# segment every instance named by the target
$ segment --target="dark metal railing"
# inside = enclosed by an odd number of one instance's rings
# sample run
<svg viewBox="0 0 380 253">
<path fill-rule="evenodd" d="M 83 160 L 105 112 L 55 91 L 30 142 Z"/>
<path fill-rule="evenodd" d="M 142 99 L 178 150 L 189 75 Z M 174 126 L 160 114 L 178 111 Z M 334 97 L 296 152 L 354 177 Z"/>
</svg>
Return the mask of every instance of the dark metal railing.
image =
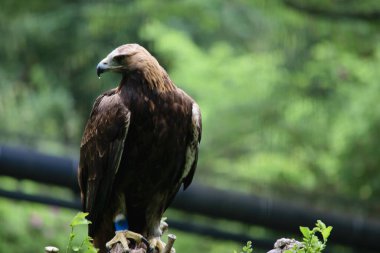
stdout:
<svg viewBox="0 0 380 253">
<path fill-rule="evenodd" d="M 313 226 L 317 219 L 321 219 L 327 224 L 334 227 L 330 242 L 337 243 L 358 248 L 362 250 L 373 250 L 378 251 L 380 247 L 378 241 L 380 237 L 380 221 L 363 218 L 314 210 L 314 208 L 295 205 L 288 202 L 261 198 L 261 197 L 244 194 L 193 184 L 188 190 L 179 193 L 172 205 L 173 208 L 187 212 L 199 214 L 210 217 L 238 221 L 246 224 L 263 226 L 270 229 L 292 233 L 298 233 L 298 225 Z M 18 179 L 27 179 L 43 183 L 70 188 L 73 192 L 78 193 L 77 178 L 77 160 L 75 159 L 52 156 L 29 150 L 0 146 L 0 174 Z M 24 193 L 0 190 L 0 196 L 62 206 L 70 208 L 79 208 L 80 204 L 78 198 L 72 201 L 62 200 L 46 197 L 29 195 Z M 246 236 L 220 231 L 224 239 L 229 236 L 233 241 L 235 236 L 242 238 L 241 242 L 247 239 Z M 214 229 L 187 223 L 188 228 L 193 226 L 193 231 L 213 231 Z M 268 241 L 263 240 L 261 245 L 270 248 Z M 178 227 L 183 228 L 185 223 L 177 222 Z"/>
</svg>

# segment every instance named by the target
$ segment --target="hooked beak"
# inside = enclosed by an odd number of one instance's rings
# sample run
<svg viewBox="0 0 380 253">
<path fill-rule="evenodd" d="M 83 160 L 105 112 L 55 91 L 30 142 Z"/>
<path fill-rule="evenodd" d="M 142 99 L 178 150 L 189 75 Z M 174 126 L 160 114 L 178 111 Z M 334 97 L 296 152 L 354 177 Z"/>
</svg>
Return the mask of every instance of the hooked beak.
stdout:
<svg viewBox="0 0 380 253">
<path fill-rule="evenodd" d="M 100 75 L 105 72 L 109 70 L 110 69 L 107 58 L 104 59 L 100 62 L 99 63 L 97 66 L 96 71 L 97 69 L 97 75 L 100 79 Z"/>
<path fill-rule="evenodd" d="M 108 71 L 115 72 L 120 72 L 118 73 L 125 71 L 125 67 L 114 61 L 113 57 L 109 55 L 101 61 L 99 63 L 97 66 L 97 74 L 99 78 L 101 74 Z"/>
</svg>

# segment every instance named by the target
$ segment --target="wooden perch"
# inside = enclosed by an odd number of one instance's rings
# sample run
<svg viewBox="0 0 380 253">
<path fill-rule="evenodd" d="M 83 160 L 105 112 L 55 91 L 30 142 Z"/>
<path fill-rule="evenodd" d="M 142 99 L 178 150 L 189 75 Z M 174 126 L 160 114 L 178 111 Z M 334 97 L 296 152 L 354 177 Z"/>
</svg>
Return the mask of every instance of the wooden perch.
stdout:
<svg viewBox="0 0 380 253">
<path fill-rule="evenodd" d="M 278 239 L 274 244 L 274 249 L 271 250 L 266 253 L 282 253 L 286 251 L 286 250 L 297 249 L 303 248 L 303 243 L 296 241 L 295 239 L 281 238 L 282 239 Z"/>
<path fill-rule="evenodd" d="M 168 237 L 168 241 L 164 249 L 163 253 L 169 253 L 173 251 L 175 252 L 175 248 L 174 250 L 173 246 L 176 239 L 176 236 L 173 234 L 169 234 Z"/>
</svg>

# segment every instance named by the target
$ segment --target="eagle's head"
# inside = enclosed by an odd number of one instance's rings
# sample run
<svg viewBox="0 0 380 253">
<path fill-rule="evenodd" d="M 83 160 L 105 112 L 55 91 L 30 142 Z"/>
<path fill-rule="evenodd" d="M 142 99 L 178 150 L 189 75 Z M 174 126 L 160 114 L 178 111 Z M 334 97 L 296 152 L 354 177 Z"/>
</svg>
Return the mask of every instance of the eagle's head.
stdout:
<svg viewBox="0 0 380 253">
<path fill-rule="evenodd" d="M 97 73 L 99 77 L 103 73 L 109 71 L 123 73 L 127 73 L 131 71 L 146 67 L 145 65 L 158 63 L 154 57 L 143 47 L 137 44 L 125 44 L 115 49 L 104 58 L 97 66 Z"/>
<path fill-rule="evenodd" d="M 165 70 L 161 67 L 156 58 L 151 55 L 145 48 L 137 44 L 125 44 L 115 49 L 110 53 L 102 60 L 101 60 L 97 66 L 97 75 L 100 77 L 101 74 L 108 71 L 120 73 L 124 76 L 135 74 L 142 74 L 142 78 L 144 78 L 147 84 L 153 88 L 163 89 L 168 88 L 166 83 L 169 81 L 171 83 Z"/>
</svg>

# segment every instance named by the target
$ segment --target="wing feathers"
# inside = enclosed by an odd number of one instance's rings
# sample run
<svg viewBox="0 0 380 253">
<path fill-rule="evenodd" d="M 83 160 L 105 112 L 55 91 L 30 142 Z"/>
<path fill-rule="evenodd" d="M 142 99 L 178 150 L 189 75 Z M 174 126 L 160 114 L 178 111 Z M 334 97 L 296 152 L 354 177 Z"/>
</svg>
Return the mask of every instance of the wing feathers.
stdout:
<svg viewBox="0 0 380 253">
<path fill-rule="evenodd" d="M 94 234 L 99 224 L 99 220 L 103 214 L 111 195 L 113 189 L 112 187 L 115 176 L 119 168 L 130 121 L 130 112 L 121 101 L 117 93 L 111 94 L 104 94 L 97 99 L 95 103 L 89 120 L 85 129 L 81 145 L 81 159 L 79 169 L 79 179 L 82 195 L 82 200 L 84 211 L 89 212 L 89 218 L 92 222 L 89 228 L 90 237 Z"/>
<path fill-rule="evenodd" d="M 197 164 L 198 156 L 199 145 L 201 140 L 202 125 L 201 120 L 201 114 L 199 106 L 194 102 L 192 108 L 192 123 L 191 136 L 190 141 L 187 147 L 186 153 L 185 170 L 184 168 L 183 180 L 184 190 L 191 184 L 196 168 Z"/>
</svg>

